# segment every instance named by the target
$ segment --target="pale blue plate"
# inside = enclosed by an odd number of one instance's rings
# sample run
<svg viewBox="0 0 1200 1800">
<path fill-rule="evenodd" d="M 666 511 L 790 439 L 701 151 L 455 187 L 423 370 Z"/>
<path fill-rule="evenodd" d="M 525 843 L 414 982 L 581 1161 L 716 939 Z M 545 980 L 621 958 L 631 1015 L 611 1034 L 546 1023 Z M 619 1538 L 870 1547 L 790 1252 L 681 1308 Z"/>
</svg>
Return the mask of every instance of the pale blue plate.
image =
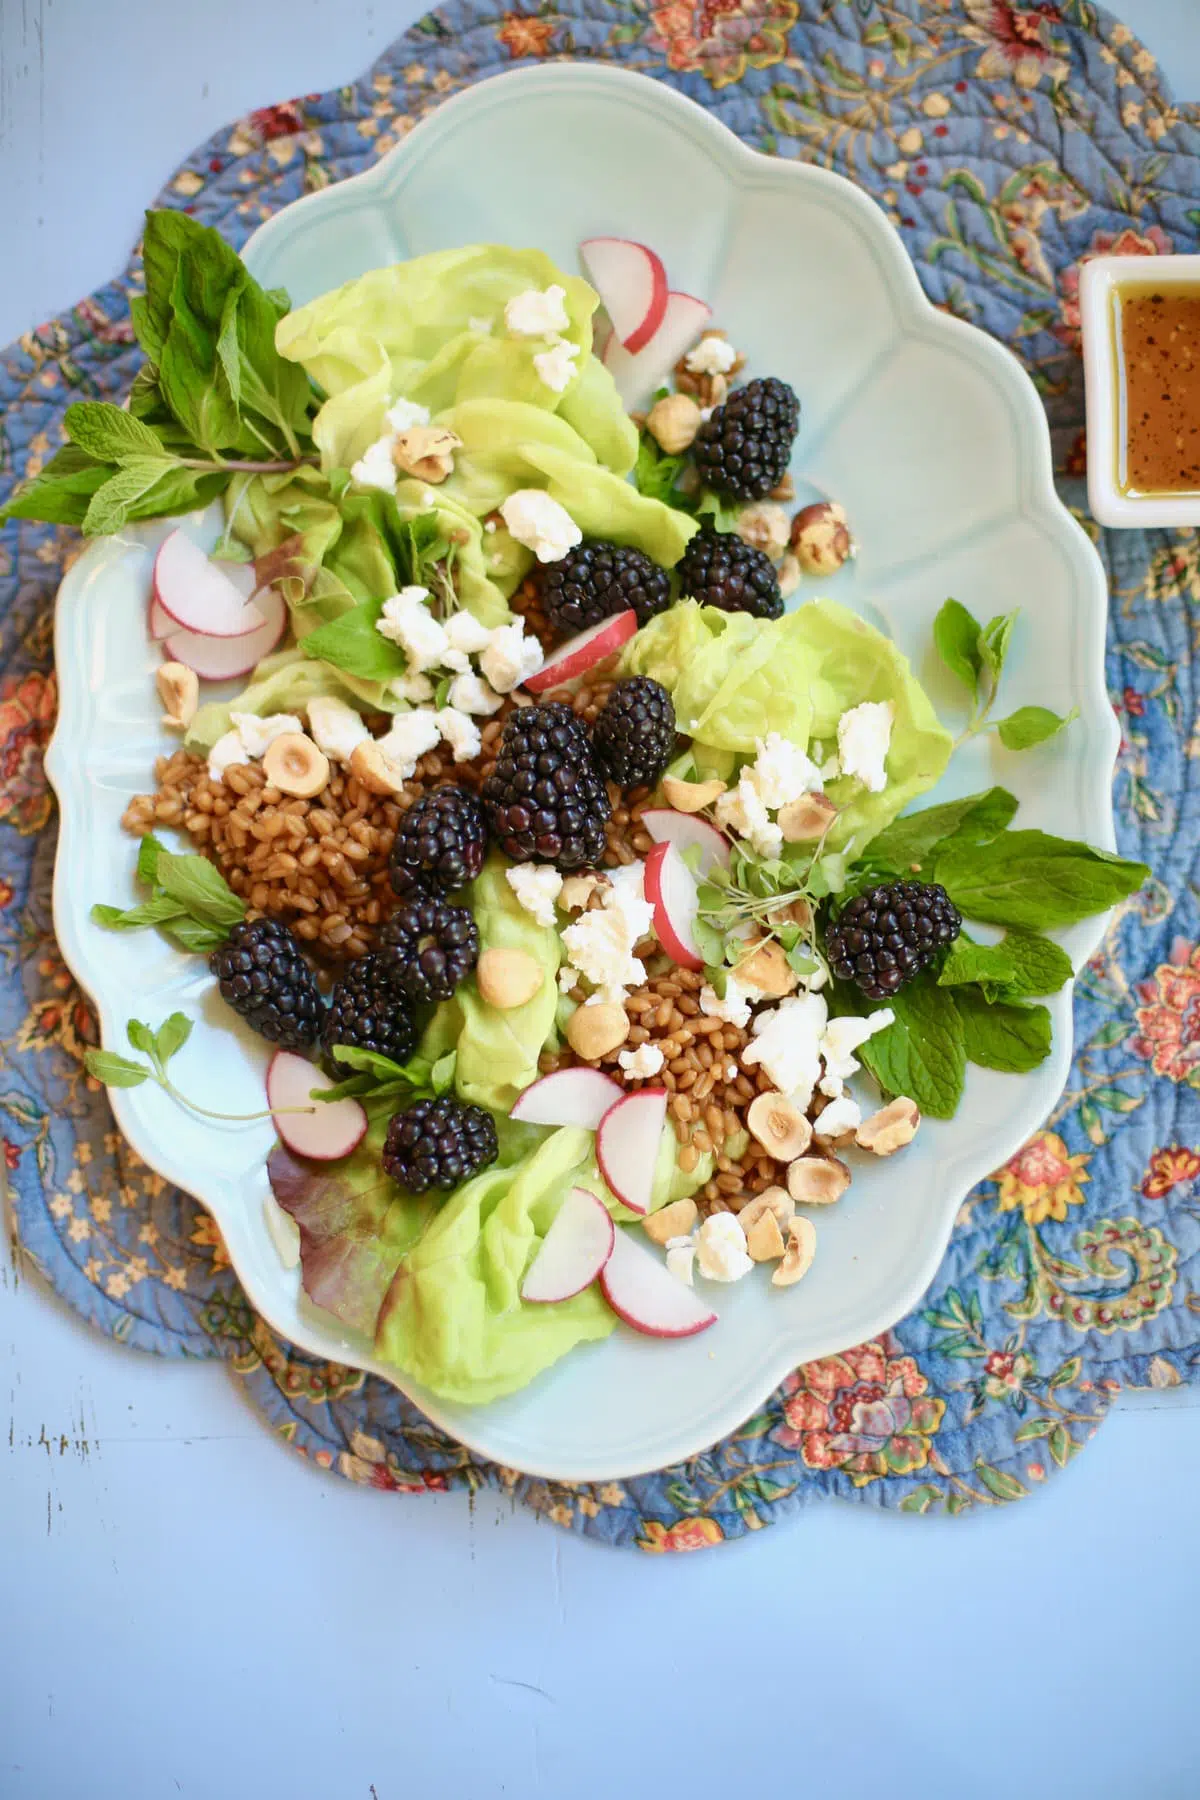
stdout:
<svg viewBox="0 0 1200 1800">
<path fill-rule="evenodd" d="M 832 173 L 754 154 L 697 107 L 662 85 L 600 66 L 554 64 L 498 77 L 452 99 L 367 174 L 292 204 L 255 234 L 245 254 L 257 277 L 303 301 L 375 265 L 478 239 L 539 246 L 571 269 L 582 237 L 610 232 L 650 243 L 665 259 L 672 285 L 704 297 L 753 371 L 791 380 L 804 406 L 794 471 L 799 489 L 826 492 L 845 504 L 862 552 L 833 582 L 811 586 L 848 602 L 889 631 L 914 661 L 953 725 L 958 699 L 929 664 L 930 622 L 951 592 L 982 616 L 1022 607 L 1005 686 L 1014 703 L 1079 709 L 1079 721 L 1058 742 L 1018 757 L 979 742 L 955 759 L 945 795 L 1003 782 L 1022 798 L 1021 822 L 1112 846 L 1110 779 L 1118 738 L 1103 679 L 1106 589 L 1098 557 L 1054 495 L 1047 425 L 1035 392 L 1009 353 L 975 329 L 930 307 L 898 238 L 873 201 Z M 901 1158 L 862 1166 L 846 1199 L 820 1216 L 813 1271 L 794 1290 L 772 1290 L 761 1274 L 712 1294 L 722 1316 L 713 1330 L 685 1343 L 658 1343 L 620 1329 L 608 1342 L 578 1352 L 512 1400 L 475 1410 L 445 1405 L 400 1381 L 426 1413 L 480 1453 L 522 1470 L 562 1479 L 620 1478 L 680 1460 L 736 1427 L 796 1363 L 838 1351 L 889 1327 L 914 1305 L 934 1274 L 962 1198 L 1044 1121 L 1067 1077 L 1071 1040 L 1070 991 L 1053 999 L 1055 1051 L 1037 1074 L 1019 1078 L 973 1070 L 956 1120 L 927 1126 Z M 61 721 L 47 762 L 63 808 L 54 915 L 65 957 L 98 1006 L 106 1044 L 120 1041 L 134 993 L 140 1015 L 158 1019 L 177 1006 L 202 1018 L 180 1061 L 180 1082 L 207 1105 L 242 1111 L 262 1089 L 262 1041 L 233 1033 L 202 964 L 155 939 L 113 937 L 88 921 L 93 900 L 118 897 L 135 855 L 118 819 L 164 746 L 151 679 L 156 657 L 143 628 L 153 530 L 93 546 L 63 582 L 57 618 Z M 120 1128 L 149 1164 L 200 1198 L 216 1217 L 248 1296 L 273 1326 L 313 1353 L 396 1377 L 302 1297 L 296 1270 L 283 1267 L 264 1214 L 269 1128 L 202 1125 L 150 1088 L 113 1093 Z M 1103 919 L 1063 938 L 1077 964 L 1099 944 Z"/>
</svg>

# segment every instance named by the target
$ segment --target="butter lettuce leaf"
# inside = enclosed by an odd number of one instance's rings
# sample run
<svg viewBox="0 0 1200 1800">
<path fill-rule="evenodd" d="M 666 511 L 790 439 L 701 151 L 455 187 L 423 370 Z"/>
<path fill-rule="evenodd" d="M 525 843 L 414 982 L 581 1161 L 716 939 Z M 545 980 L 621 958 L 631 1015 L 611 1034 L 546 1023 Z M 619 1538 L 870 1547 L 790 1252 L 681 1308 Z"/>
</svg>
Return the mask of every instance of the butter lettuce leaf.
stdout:
<svg viewBox="0 0 1200 1800">
<path fill-rule="evenodd" d="M 433 1215 L 418 1241 L 401 1257 L 377 1318 L 376 1353 L 443 1398 L 478 1405 L 520 1389 L 578 1343 L 606 1338 L 617 1323 L 596 1285 L 556 1305 L 530 1305 L 520 1300 L 520 1283 L 569 1189 L 591 1160 L 593 1135 L 575 1127 L 554 1131 L 515 1167 L 494 1166 L 463 1185 Z"/>
<path fill-rule="evenodd" d="M 854 839 L 858 850 L 942 775 L 953 744 L 902 654 L 893 643 L 855 614 L 833 602 L 818 599 L 772 622 L 724 612 L 688 601 L 651 620 L 628 644 L 622 658 L 622 673 L 649 675 L 671 691 L 680 725 L 694 740 L 693 756 L 699 770 L 714 767 L 727 776 L 731 765 L 706 752 L 753 756 L 756 740 L 773 730 L 806 748 L 814 739 L 833 743 L 840 714 L 862 701 L 891 701 L 895 719 L 887 761 L 888 785 L 880 795 L 866 792 L 858 783 L 839 777 L 828 789 L 840 812 L 829 842 L 836 848 Z"/>
</svg>

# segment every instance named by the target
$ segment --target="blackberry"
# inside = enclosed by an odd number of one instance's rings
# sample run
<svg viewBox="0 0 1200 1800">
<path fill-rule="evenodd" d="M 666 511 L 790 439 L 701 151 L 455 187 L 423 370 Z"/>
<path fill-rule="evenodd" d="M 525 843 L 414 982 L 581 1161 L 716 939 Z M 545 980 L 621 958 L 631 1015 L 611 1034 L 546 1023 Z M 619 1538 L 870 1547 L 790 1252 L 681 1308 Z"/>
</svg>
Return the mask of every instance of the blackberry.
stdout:
<svg viewBox="0 0 1200 1800">
<path fill-rule="evenodd" d="M 385 1173 L 414 1193 L 423 1193 L 431 1187 L 449 1191 L 498 1158 L 498 1143 L 495 1123 L 490 1113 L 478 1105 L 464 1105 L 449 1095 L 436 1099 L 424 1099 L 390 1118 L 381 1160 Z"/>
<path fill-rule="evenodd" d="M 565 872 L 600 861 L 606 845 L 605 827 L 611 811 L 607 789 L 593 754 L 586 727 L 567 704 L 555 703 L 523 707 L 507 719 L 495 767 L 483 783 L 482 794 L 493 834 L 506 855 L 515 862 L 549 861 Z"/>
<path fill-rule="evenodd" d="M 467 908 L 450 905 L 442 896 L 420 893 L 402 902 L 382 926 L 376 951 L 385 980 L 414 1002 L 432 1002 L 450 998 L 478 961 L 480 942 L 475 920 Z"/>
<path fill-rule="evenodd" d="M 298 941 L 286 924 L 269 917 L 235 925 L 224 944 L 209 954 L 209 968 L 218 981 L 222 997 L 255 1031 L 285 1050 L 309 1049 L 320 1037 L 324 1008 L 313 973 L 303 958 Z"/>
<path fill-rule="evenodd" d="M 940 948 L 953 942 L 961 930 L 962 918 L 941 885 L 903 881 L 871 888 L 849 902 L 826 932 L 826 950 L 832 972 L 840 979 L 852 982 L 871 999 L 886 1000 L 911 980 L 929 963 Z"/>
<path fill-rule="evenodd" d="M 612 778 L 624 789 L 656 785 L 673 754 L 676 730 L 675 712 L 670 695 L 659 683 L 648 677 L 638 676 L 617 682 L 595 722 L 593 743 L 596 755 Z"/>
<path fill-rule="evenodd" d="M 798 428 L 799 402 L 791 387 L 774 377 L 754 380 L 731 394 L 701 426 L 692 448 L 697 468 L 707 487 L 745 501 L 766 498 L 779 484 L 786 473 Z"/>
<path fill-rule="evenodd" d="M 768 556 L 733 533 L 719 533 L 705 527 L 691 539 L 678 566 L 681 593 L 704 604 L 732 612 L 741 611 L 762 619 L 776 619 L 783 614 L 783 599 L 775 569 Z"/>
<path fill-rule="evenodd" d="M 480 799 L 467 790 L 447 783 L 423 795 L 402 818 L 391 852 L 389 870 L 392 888 L 403 899 L 418 892 L 449 893 L 465 886 L 481 872 L 487 844 L 486 818 Z"/>
<path fill-rule="evenodd" d="M 398 1063 L 406 1063 L 416 1049 L 417 1033 L 407 1002 L 388 979 L 384 960 L 378 955 L 369 955 L 353 962 L 334 986 L 323 1032 L 324 1046 L 330 1053 L 337 1044 L 374 1051 Z"/>
<path fill-rule="evenodd" d="M 567 556 L 540 569 L 537 578 L 540 597 L 553 626 L 563 635 L 573 635 L 619 612 L 633 607 L 640 627 L 670 606 L 669 573 L 655 565 L 640 549 L 591 540 L 570 551 Z"/>
</svg>

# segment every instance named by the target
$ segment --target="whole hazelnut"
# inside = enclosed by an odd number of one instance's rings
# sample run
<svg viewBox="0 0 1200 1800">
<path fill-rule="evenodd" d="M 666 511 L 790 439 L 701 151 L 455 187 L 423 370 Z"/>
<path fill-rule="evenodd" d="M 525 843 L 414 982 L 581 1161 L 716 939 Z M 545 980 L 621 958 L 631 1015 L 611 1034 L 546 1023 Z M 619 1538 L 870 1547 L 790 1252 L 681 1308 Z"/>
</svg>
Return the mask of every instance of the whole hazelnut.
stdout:
<svg viewBox="0 0 1200 1800">
<path fill-rule="evenodd" d="M 701 423 L 701 410 L 694 399 L 684 393 L 676 393 L 659 398 L 646 417 L 646 427 L 665 454 L 674 455 L 686 451 L 694 441 Z"/>
<path fill-rule="evenodd" d="M 768 555 L 772 561 L 779 563 L 789 543 L 789 519 L 782 506 L 769 500 L 749 504 L 739 511 L 735 527 L 737 535 L 746 543 Z"/>
<path fill-rule="evenodd" d="M 793 518 L 791 528 L 791 544 L 802 570 L 809 575 L 830 575 L 837 572 L 853 553 L 853 545 L 844 510 L 837 502 L 816 502 L 801 509 Z"/>
</svg>

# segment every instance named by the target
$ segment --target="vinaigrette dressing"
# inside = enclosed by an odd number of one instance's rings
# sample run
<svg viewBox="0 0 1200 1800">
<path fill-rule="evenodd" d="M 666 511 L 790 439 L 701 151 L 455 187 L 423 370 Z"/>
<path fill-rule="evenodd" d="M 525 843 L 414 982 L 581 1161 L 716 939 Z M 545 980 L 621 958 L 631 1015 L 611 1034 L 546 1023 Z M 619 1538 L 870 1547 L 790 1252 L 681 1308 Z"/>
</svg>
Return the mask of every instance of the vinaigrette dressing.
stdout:
<svg viewBox="0 0 1200 1800">
<path fill-rule="evenodd" d="M 1112 299 L 1118 393 L 1117 486 L 1130 497 L 1200 493 L 1200 286 L 1156 285 L 1150 280 L 1122 282 L 1114 289 Z"/>
</svg>

